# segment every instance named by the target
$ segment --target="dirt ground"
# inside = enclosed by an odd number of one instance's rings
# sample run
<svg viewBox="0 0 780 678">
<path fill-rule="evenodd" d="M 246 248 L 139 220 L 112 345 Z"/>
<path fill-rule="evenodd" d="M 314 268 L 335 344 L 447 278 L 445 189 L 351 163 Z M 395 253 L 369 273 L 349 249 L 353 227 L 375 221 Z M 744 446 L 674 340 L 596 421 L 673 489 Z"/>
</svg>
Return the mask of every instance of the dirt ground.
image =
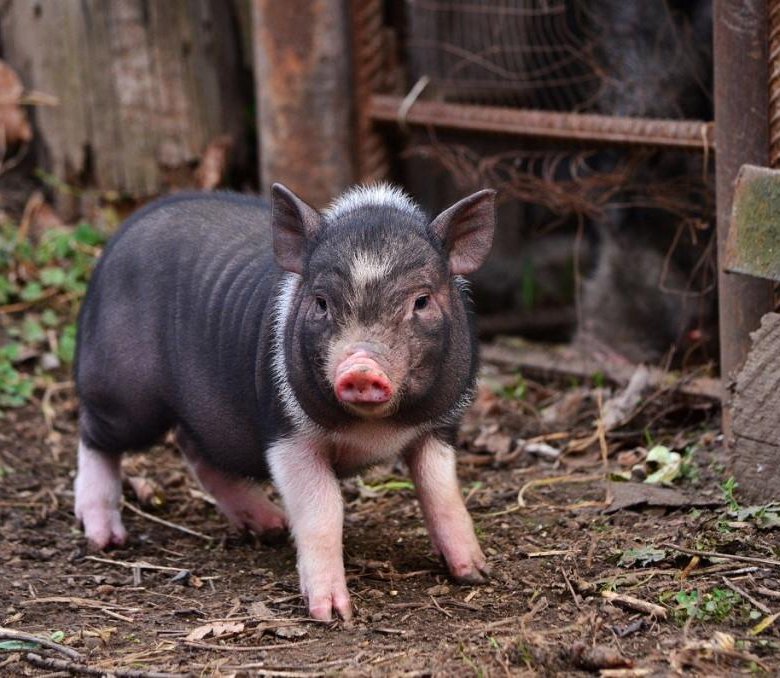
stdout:
<svg viewBox="0 0 780 678">
<path fill-rule="evenodd" d="M 780 549 L 773 506 L 749 510 L 723 501 L 730 492 L 718 429 L 719 410 L 712 398 L 680 395 L 673 387 L 654 387 L 608 432 L 602 424 L 606 406 L 621 389 L 596 373 L 593 379 L 547 378 L 486 365 L 478 401 L 463 426 L 460 471 L 464 493 L 494 573 L 490 584 L 472 587 L 453 584 L 431 552 L 414 495 L 401 468 L 381 468 L 344 483 L 346 565 L 356 613 L 351 625 L 309 621 L 298 592 L 293 544 L 265 545 L 254 537 L 232 533 L 207 497 L 199 491 L 170 444 L 125 459 L 125 522 L 132 536 L 127 546 L 107 553 L 89 554 L 71 511 L 76 439 L 75 396 L 67 382 L 34 405 L 5 413 L 0 421 L 0 675 L 393 676 L 611 675 L 628 676 L 780 674 L 780 631 L 774 621 L 780 611 Z M 647 449 L 660 444 L 684 454 L 684 464 L 666 493 L 640 481 Z M 633 482 L 606 482 L 636 466 Z M 51 642 L 51 647 L 25 638 L 26 633 Z M 678 549 L 722 554 L 696 556 Z"/>
</svg>

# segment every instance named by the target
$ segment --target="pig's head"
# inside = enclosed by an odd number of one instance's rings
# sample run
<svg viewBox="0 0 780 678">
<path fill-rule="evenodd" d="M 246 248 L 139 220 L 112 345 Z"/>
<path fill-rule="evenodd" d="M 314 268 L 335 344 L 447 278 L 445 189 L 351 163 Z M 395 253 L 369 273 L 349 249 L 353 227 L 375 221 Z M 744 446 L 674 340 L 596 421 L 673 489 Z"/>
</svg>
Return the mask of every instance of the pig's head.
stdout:
<svg viewBox="0 0 780 678">
<path fill-rule="evenodd" d="M 273 186 L 273 232 L 275 260 L 288 274 L 280 313 L 283 324 L 277 327 L 277 350 L 284 352 L 284 372 L 293 396 L 308 417 L 329 429 L 359 419 L 391 418 L 413 425 L 448 415 L 471 389 L 476 369 L 476 350 L 461 277 L 474 271 L 483 263 L 491 247 L 495 221 L 495 191 L 483 190 L 461 200 L 431 220 L 401 191 L 385 185 L 352 189 L 321 214 L 282 185 Z"/>
</svg>

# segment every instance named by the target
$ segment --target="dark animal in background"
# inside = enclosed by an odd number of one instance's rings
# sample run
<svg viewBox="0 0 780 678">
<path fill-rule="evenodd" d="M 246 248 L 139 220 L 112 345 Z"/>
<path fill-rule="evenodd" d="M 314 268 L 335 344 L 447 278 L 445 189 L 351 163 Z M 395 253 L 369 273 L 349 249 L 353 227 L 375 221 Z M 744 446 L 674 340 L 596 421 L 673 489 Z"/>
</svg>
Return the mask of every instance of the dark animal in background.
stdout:
<svg viewBox="0 0 780 678">
<path fill-rule="evenodd" d="M 635 192 L 618 192 L 602 218 L 593 222 L 598 242 L 595 267 L 583 286 L 578 341 L 589 347 L 634 361 L 660 362 L 673 354 L 682 362 L 690 351 L 700 351 L 698 358 L 714 357 L 716 330 L 713 245 L 712 206 L 703 196 L 708 190 L 700 177 L 707 172 L 701 155 L 660 150 L 644 159 L 632 177 Z M 605 78 L 595 98 L 594 111 L 609 115 L 669 119 L 712 120 L 712 0 L 601 0 L 586 4 L 593 33 L 598 36 L 596 55 Z M 601 153 L 594 161 L 597 170 L 607 172 L 627 157 L 625 153 L 614 151 Z M 677 200 L 693 218 L 687 224 L 665 206 L 672 202 L 663 187 L 677 188 Z M 674 185 L 691 185 L 689 195 Z M 646 191 L 654 190 L 662 195 L 656 197 Z"/>
<path fill-rule="evenodd" d="M 80 317 L 76 374 L 80 405 L 80 436 L 75 508 L 90 543 L 98 548 L 122 544 L 120 455 L 123 451 L 148 447 L 171 428 L 193 472 L 233 525 L 259 532 L 283 530 L 288 524 L 296 541 L 301 588 L 313 618 L 351 617 L 342 553 L 342 500 L 337 478 L 402 454 L 409 467 L 432 541 L 457 581 L 480 582 L 489 571 L 458 487 L 452 443 L 462 413 L 471 401 L 477 366 L 475 335 L 462 276 L 477 269 L 489 253 L 494 229 L 494 191 L 484 190 L 465 198 L 430 221 L 402 191 L 386 186 L 354 188 L 321 214 L 280 184 L 273 186 L 273 210 L 264 200 L 231 194 L 185 195 L 160 200 L 135 214 L 108 245 L 94 273 Z M 286 516 L 261 493 L 256 482 L 271 477 L 283 498 Z"/>
</svg>

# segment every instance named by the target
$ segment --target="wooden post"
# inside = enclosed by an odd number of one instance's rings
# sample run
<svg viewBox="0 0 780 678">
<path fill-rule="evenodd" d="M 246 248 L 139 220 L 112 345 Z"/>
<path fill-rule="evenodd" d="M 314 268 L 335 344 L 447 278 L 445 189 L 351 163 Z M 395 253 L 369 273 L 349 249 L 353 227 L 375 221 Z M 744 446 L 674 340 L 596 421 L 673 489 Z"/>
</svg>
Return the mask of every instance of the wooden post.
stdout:
<svg viewBox="0 0 780 678">
<path fill-rule="evenodd" d="M 173 2 L 82 0 L 11 0 L 2 6 L 0 25 L 4 58 L 18 71 L 26 86 L 54 95 L 60 102 L 58 107 L 41 107 L 34 109 L 40 164 L 62 182 L 143 196 L 153 195 L 164 188 L 166 171 L 193 163 L 213 138 L 228 133 L 238 145 L 246 128 L 244 117 L 249 98 L 240 89 L 240 50 L 231 4 L 220 0 L 184 0 Z"/>
<path fill-rule="evenodd" d="M 316 206 L 322 207 L 354 180 L 354 160 L 351 141 L 353 137 L 347 3 L 340 0 L 253 0 L 253 16 L 261 185 L 266 195 L 274 182 L 282 182 Z"/>
<path fill-rule="evenodd" d="M 750 332 L 758 328 L 763 315 L 773 308 L 773 286 L 771 282 L 737 274 L 724 273 L 723 264 L 731 217 L 734 183 L 741 165 L 747 163 L 766 166 L 769 160 L 767 12 L 767 0 L 715 0 L 714 47 L 714 85 L 717 157 L 716 163 L 717 232 L 719 275 L 719 307 L 721 370 L 724 388 L 723 428 L 728 442 L 731 438 L 731 413 L 729 393 L 737 372 L 744 363 L 750 346 Z"/>
</svg>

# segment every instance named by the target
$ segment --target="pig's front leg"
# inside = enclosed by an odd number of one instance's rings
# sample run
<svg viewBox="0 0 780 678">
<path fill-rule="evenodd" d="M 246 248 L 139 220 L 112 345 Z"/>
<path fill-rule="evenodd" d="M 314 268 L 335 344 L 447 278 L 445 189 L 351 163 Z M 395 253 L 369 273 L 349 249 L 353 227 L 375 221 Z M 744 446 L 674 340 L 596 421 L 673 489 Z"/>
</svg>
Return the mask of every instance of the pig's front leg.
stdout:
<svg viewBox="0 0 780 678">
<path fill-rule="evenodd" d="M 275 443 L 268 451 L 268 461 L 274 481 L 282 497 L 297 550 L 297 559 L 301 590 L 313 618 L 329 621 L 334 610 L 346 621 L 353 615 L 346 582 L 343 559 L 342 535 L 343 529 L 343 502 L 339 485 L 328 456 L 328 449 L 324 444 L 304 437 L 293 438 Z"/>
<path fill-rule="evenodd" d="M 452 576 L 458 581 L 465 583 L 480 583 L 485 581 L 485 575 L 489 575 L 489 567 L 477 540 L 471 519 L 467 511 L 460 491 L 456 474 L 455 451 L 451 446 L 432 436 L 425 439 L 405 455 L 417 493 L 423 514 L 434 548 L 444 559 Z"/>
</svg>

